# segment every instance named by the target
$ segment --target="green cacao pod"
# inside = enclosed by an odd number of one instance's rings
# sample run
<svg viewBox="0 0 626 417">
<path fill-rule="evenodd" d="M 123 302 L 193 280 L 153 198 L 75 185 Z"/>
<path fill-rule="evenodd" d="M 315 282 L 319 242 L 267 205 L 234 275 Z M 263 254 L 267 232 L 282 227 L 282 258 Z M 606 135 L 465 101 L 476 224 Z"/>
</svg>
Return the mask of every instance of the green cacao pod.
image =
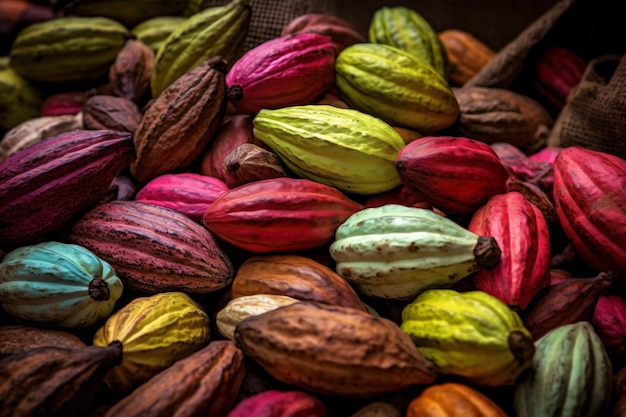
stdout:
<svg viewBox="0 0 626 417">
<path fill-rule="evenodd" d="M 382 44 L 362 43 L 349 46 L 338 55 L 336 61 L 336 84 L 343 98 L 352 107 L 379 117 L 394 126 L 404 127 L 424 133 L 436 132 L 452 125 L 459 115 L 459 105 L 455 96 L 446 79 L 429 64 L 412 54 L 392 46 Z"/>
<path fill-rule="evenodd" d="M 301 177 L 335 187 L 344 192 L 367 195 L 388 191 L 400 185 L 401 181 L 395 166 L 395 159 L 405 143 L 401 136 L 388 124 L 377 118 L 354 109 L 344 109 L 327 105 L 288 106 L 276 110 L 263 109 L 254 117 L 254 136 L 273 150 L 287 167 Z"/>
<path fill-rule="evenodd" d="M 221 56 L 231 65 L 242 54 L 251 16 L 251 10 L 248 0 L 233 0 L 226 5 L 207 8 L 191 16 L 175 29 L 157 51 L 151 81 L 152 96 L 155 98 L 178 78 L 207 60 L 216 56 Z"/>
<path fill-rule="evenodd" d="M 493 267 L 500 261 L 500 251 L 496 242 L 492 237 L 482 237 L 466 229 L 449 219 L 431 210 L 392 204 L 364 209 L 352 215 L 336 229 L 335 240 L 330 247 L 330 255 L 336 263 L 336 271 L 360 292 L 370 296 L 395 299 L 410 299 L 426 289 L 449 287 L 478 269 Z"/>
<path fill-rule="evenodd" d="M 0 264 L 0 304 L 7 313 L 16 318 L 34 323 L 66 328 L 76 328 L 87 327 L 110 315 L 116 302 L 122 295 L 123 284 L 109 264 L 82 246 L 57 242 L 45 242 L 30 246 L 23 246 L 8 253 Z"/>
<path fill-rule="evenodd" d="M 589 417 L 609 415 L 608 408 L 611 399 L 612 383 L 612 366 L 601 340 L 588 320 L 561 326 L 550 331 L 535 342 L 536 351 L 529 371 L 520 377 L 515 386 L 514 408 L 518 417 L 532 417 L 536 416 L 549 417 Z"/>
<path fill-rule="evenodd" d="M 158 16 L 143 21 L 132 28 L 131 32 L 134 36 L 152 49 L 156 53 L 161 46 L 173 31 L 187 19 L 181 16 Z"/>
<path fill-rule="evenodd" d="M 9 67 L 0 68 L 0 131 L 8 131 L 21 124 L 40 115 L 40 112 L 43 101 L 43 97 L 40 91 L 26 79 Z"/>
<path fill-rule="evenodd" d="M 390 45 L 415 55 L 427 62 L 442 76 L 446 75 L 445 49 L 437 33 L 426 19 L 415 10 L 402 6 L 382 7 L 375 11 L 370 22 L 369 31 L 369 41 L 373 43 Z"/>
<path fill-rule="evenodd" d="M 476 384 L 488 386 L 498 386 L 512 384 L 521 373 L 530 366 L 535 349 L 532 337 L 517 314 L 504 303 L 495 297 L 481 291 L 458 292 L 450 289 L 432 289 L 422 293 L 411 303 L 403 309 L 401 327 L 412 339 L 422 355 L 436 364 L 440 373 L 460 376 Z"/>
<path fill-rule="evenodd" d="M 35 81 L 55 83 L 62 82 L 76 82 L 94 80 L 108 74 L 109 68 L 131 34 L 122 24 L 111 19 L 102 17 L 62 17 L 30 25 L 19 33 L 11 48 L 10 55 L 10 67 L 26 78 Z"/>
</svg>

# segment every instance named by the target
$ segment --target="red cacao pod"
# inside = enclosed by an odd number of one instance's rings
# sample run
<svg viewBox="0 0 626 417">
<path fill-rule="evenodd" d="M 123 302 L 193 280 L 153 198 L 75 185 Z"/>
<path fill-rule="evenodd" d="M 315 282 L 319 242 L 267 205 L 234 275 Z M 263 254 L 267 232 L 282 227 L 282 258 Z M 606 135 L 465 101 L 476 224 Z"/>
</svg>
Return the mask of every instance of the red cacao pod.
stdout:
<svg viewBox="0 0 626 417">
<path fill-rule="evenodd" d="M 0 163 L 0 227 L 0 247 L 9 248 L 40 239 L 59 230 L 81 212 L 99 201 L 106 193 L 115 176 L 135 158 L 132 136 L 126 132 L 103 130 L 76 130 L 48 138 L 12 155 Z"/>
<path fill-rule="evenodd" d="M 563 148 L 554 146 L 550 146 L 541 149 L 534 153 L 528 155 L 528 158 L 534 161 L 547 162 L 553 164 L 556 158 L 560 152 Z"/>
<path fill-rule="evenodd" d="M 40 116 L 73 115 L 81 111 L 86 100 L 87 100 L 88 96 L 85 91 L 67 91 L 69 92 L 64 92 L 52 94 L 45 98 L 40 111 Z"/>
<path fill-rule="evenodd" d="M 238 111 L 245 114 L 255 114 L 262 109 L 273 109 L 295 105 L 310 104 L 323 94 L 334 83 L 336 48 L 329 37 L 313 33 L 300 33 L 280 37 L 269 40 L 248 51 L 234 63 L 226 76 L 226 83 L 228 90 L 228 98 Z"/>
<path fill-rule="evenodd" d="M 590 267 L 597 271 L 611 271 L 618 277 L 626 275 L 626 160 L 614 155 L 576 146 L 564 148 L 556 158 L 554 165 L 554 197 L 556 210 L 562 229 L 569 239 L 575 251 Z"/>
<path fill-rule="evenodd" d="M 579 56 L 567 48 L 560 46 L 555 46 L 545 50 L 536 62 L 535 71 L 534 84 L 539 92 L 550 102 L 560 110 L 564 107 L 568 96 L 571 90 L 579 84 L 587 65 L 585 61 Z"/>
<path fill-rule="evenodd" d="M 482 207 L 476 211 L 468 226 L 469 230 L 481 236 L 491 236 L 495 238 L 501 250 L 500 262 L 494 267 L 476 272 L 473 278 L 476 287 L 498 298 L 514 309 L 524 310 L 541 289 L 549 285 L 550 281 L 549 271 L 551 251 L 548 225 L 541 211 L 518 192 L 508 192 L 493 197 Z"/>
<path fill-rule="evenodd" d="M 626 358 L 626 300 L 619 295 L 613 294 L 600 295 L 596 304 L 592 319 L 591 321 L 597 333 L 604 345 L 608 353 L 612 355 L 615 359 L 622 361 Z"/>
<path fill-rule="evenodd" d="M 193 173 L 178 173 L 176 174 L 164 174 L 153 179 L 137 192 L 135 200 L 173 209 L 189 217 L 200 224 L 202 217 L 209 206 L 222 194 L 228 190 L 228 186 L 222 181 L 214 177 Z"/>
<path fill-rule="evenodd" d="M 398 204 L 410 207 L 424 208 L 431 209 L 431 205 L 418 196 L 415 192 L 405 185 L 402 185 L 389 191 L 371 196 L 364 201 L 364 206 L 368 208 L 375 207 L 379 207 L 388 204 Z"/>
<path fill-rule="evenodd" d="M 227 191 L 214 201 L 204 214 L 203 223 L 213 234 L 236 247 L 254 253 L 287 252 L 316 248 L 332 240 L 337 227 L 355 212 L 362 209 L 362 205 L 350 199 L 340 191 L 333 187 L 305 179 L 296 179 L 284 177 L 251 182 Z"/>
<path fill-rule="evenodd" d="M 303 391 L 289 391 L 269 390 L 251 396 L 238 403 L 234 409 L 226 416 L 229 417 L 325 417 L 327 413 L 326 407 L 322 401 L 315 397 Z"/>
<path fill-rule="evenodd" d="M 208 149 L 203 153 L 200 165 L 200 173 L 204 175 L 214 177 L 223 181 L 225 180 L 224 167 L 224 160 L 231 152 L 241 144 L 250 143 L 265 148 L 264 144 L 253 136 L 253 129 L 252 116 L 243 114 L 235 114 L 229 118 L 221 125 L 214 138 L 211 142 Z"/>
<path fill-rule="evenodd" d="M 488 144 L 470 138 L 442 136 L 430 136 L 413 141 L 400 150 L 396 162 L 396 166 L 403 183 L 429 203 L 449 216 L 460 217 L 469 217 L 492 197 L 506 192 L 506 182 L 509 175 L 495 152 Z"/>
<path fill-rule="evenodd" d="M 124 283 L 125 288 L 142 293 L 155 293 L 171 291 L 179 291 L 198 294 L 216 291 L 230 285 L 234 276 L 234 269 L 229 259 L 219 246 L 213 236 L 203 227 L 186 216 L 171 209 L 136 201 L 111 201 L 92 208 L 72 224 L 67 237 L 69 241 L 89 249 L 102 259 L 110 263 Z"/>
</svg>

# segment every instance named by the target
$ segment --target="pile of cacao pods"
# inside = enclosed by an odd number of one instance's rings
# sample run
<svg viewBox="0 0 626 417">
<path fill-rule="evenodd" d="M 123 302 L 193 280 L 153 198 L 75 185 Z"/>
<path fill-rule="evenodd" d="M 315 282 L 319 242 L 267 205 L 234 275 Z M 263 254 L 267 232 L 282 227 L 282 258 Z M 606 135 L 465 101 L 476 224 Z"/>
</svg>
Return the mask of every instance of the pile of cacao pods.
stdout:
<svg viewBox="0 0 626 417">
<path fill-rule="evenodd" d="M 554 119 L 581 78 L 586 62 L 563 47 L 550 48 L 537 63 L 531 92 L 463 86 L 497 53 L 466 31 L 451 29 L 438 33 L 415 9 L 382 6 L 372 17 L 369 34 L 358 34 L 349 22 L 331 15 L 305 14 L 288 23 L 279 36 L 244 51 L 252 10 L 247 0 L 208 7 L 198 0 L 126 1 L 50 1 L 55 15 L 20 30 L 0 65 L 0 331 L 0 416 L 489 416 L 533 417 L 626 415 L 626 160 L 582 147 L 554 148 L 545 144 Z"/>
</svg>

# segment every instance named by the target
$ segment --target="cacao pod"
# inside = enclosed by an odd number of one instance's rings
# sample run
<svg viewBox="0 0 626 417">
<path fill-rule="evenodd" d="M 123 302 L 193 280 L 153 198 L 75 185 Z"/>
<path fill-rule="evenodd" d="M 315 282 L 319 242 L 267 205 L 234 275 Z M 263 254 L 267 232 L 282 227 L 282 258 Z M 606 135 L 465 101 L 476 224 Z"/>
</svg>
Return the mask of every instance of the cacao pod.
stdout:
<svg viewBox="0 0 626 417">
<path fill-rule="evenodd" d="M 282 30 L 280 36 L 299 33 L 315 33 L 330 37 L 338 53 L 347 47 L 356 43 L 365 43 L 366 39 L 357 31 L 351 23 L 339 17 L 330 14 L 310 13 L 305 13 L 294 18 L 285 25 Z"/>
<path fill-rule="evenodd" d="M 46 329 L 27 325 L 12 324 L 0 326 L 0 360 L 11 355 L 20 354 L 30 350 L 42 347 L 54 347 L 72 349 L 80 349 L 86 347 L 85 343 L 75 335 L 67 331 Z"/>
<path fill-rule="evenodd" d="M 132 26 L 131 32 L 137 39 L 147 46 L 156 54 L 161 46 L 173 31 L 187 19 L 183 16 L 166 16 L 157 16 L 144 20 L 133 27 Z"/>
<path fill-rule="evenodd" d="M 448 382 L 427 387 L 421 394 L 410 402 L 407 409 L 406 417 L 507 417 L 504 411 L 492 400 L 486 395 L 467 385 L 454 382 Z"/>
<path fill-rule="evenodd" d="M 564 107 L 568 96 L 571 90 L 579 84 L 587 67 L 587 63 L 580 56 L 568 49 L 562 46 L 552 46 L 547 49 L 540 55 L 535 64 L 533 82 L 538 92 L 550 103 L 560 110 Z"/>
<path fill-rule="evenodd" d="M 452 83 L 458 86 L 462 86 L 480 71 L 487 64 L 493 59 L 496 54 L 490 47 L 471 33 L 457 28 L 453 28 L 442 31 L 438 35 L 444 47 L 447 61 L 447 75 Z"/>
<path fill-rule="evenodd" d="M 247 417 L 251 416 L 260 417 L 295 417 L 299 416 L 314 417 L 326 417 L 327 413 L 326 407 L 322 401 L 315 397 L 303 391 L 289 391 L 269 390 L 249 397 L 237 404 L 237 405 L 226 417 Z"/>
</svg>

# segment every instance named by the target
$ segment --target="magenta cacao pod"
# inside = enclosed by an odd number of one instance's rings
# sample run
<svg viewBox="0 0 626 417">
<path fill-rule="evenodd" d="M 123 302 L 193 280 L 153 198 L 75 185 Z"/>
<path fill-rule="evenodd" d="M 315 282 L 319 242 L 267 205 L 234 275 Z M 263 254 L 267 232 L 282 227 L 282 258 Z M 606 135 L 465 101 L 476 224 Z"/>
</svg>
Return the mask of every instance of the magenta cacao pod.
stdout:
<svg viewBox="0 0 626 417">
<path fill-rule="evenodd" d="M 40 116 L 74 115 L 82 111 L 84 104 L 87 99 L 88 94 L 83 91 L 70 91 L 66 92 L 56 93 L 46 97 L 42 104 L 40 112 Z"/>
<path fill-rule="evenodd" d="M 203 223 L 213 234 L 236 247 L 254 253 L 287 252 L 318 248 L 333 239 L 336 229 L 352 214 L 364 208 L 362 205 L 352 200 L 336 188 L 310 180 L 282 177 L 251 182 L 229 190 L 220 196 L 206 211 L 203 218 Z"/>
<path fill-rule="evenodd" d="M 402 182 L 434 207 L 453 217 L 469 217 L 492 197 L 506 192 L 506 182 L 509 175 L 495 151 L 486 143 L 464 137 L 428 136 L 411 142 L 401 149 L 396 160 L 396 165 Z"/>
<path fill-rule="evenodd" d="M 177 173 L 175 174 L 164 174 L 153 179 L 137 192 L 135 200 L 170 208 L 188 216 L 196 222 L 201 223 L 202 217 L 209 206 L 222 194 L 228 190 L 228 186 L 222 181 L 214 177 L 193 173 Z"/>
<path fill-rule="evenodd" d="M 226 417 L 324 417 L 328 414 L 323 402 L 317 398 L 303 391 L 281 391 L 272 389 L 251 396 L 241 401 L 237 405 Z"/>
<path fill-rule="evenodd" d="M 136 158 L 131 133 L 105 130 L 77 130 L 51 137 L 14 154 L 0 163 L 0 246 L 9 248 L 47 237 L 50 233 L 57 232 L 77 215 L 99 201 L 106 193 L 111 183 L 118 173 Z"/>
<path fill-rule="evenodd" d="M 518 192 L 509 192 L 493 197 L 482 207 L 476 211 L 467 229 L 482 236 L 491 236 L 495 238 L 501 250 L 500 262 L 493 268 L 476 272 L 473 278 L 474 283 L 477 288 L 496 297 L 516 310 L 524 310 L 539 291 L 550 284 L 550 263 L 551 255 L 550 236 L 547 223 L 541 211 Z"/>
<path fill-rule="evenodd" d="M 595 307 L 592 322 L 593 326 L 604 345 L 608 353 L 612 355 L 613 357 L 622 361 L 626 360 L 626 300 L 620 296 L 615 294 L 607 294 L 599 297 Z"/>
<path fill-rule="evenodd" d="M 110 263 L 129 290 L 150 294 L 172 291 L 180 291 L 192 294 L 199 294 L 217 291 L 230 285 L 234 277 L 234 269 L 229 259 L 213 237 L 205 228 L 188 217 L 171 209 L 141 202 L 116 200 L 95 206 L 72 224 L 67 237 L 69 241 L 89 249 L 102 259 Z"/>
<path fill-rule="evenodd" d="M 611 271 L 618 277 L 626 277 L 626 160 L 614 155 L 572 145 L 562 150 L 557 157 L 554 164 L 554 190 L 553 194 L 557 215 L 562 228 L 577 254 L 592 268 L 597 271 Z"/>
<path fill-rule="evenodd" d="M 559 46 L 554 46 L 544 51 L 537 61 L 535 68 L 535 73 L 533 81 L 536 88 L 546 99 L 559 109 L 564 107 L 570 91 L 580 83 L 587 66 L 586 62 L 579 56 L 565 47 Z"/>
<path fill-rule="evenodd" d="M 310 104 L 330 88 L 334 81 L 336 48 L 331 38 L 315 33 L 299 33 L 278 37 L 265 42 L 250 50 L 234 63 L 226 77 L 229 99 L 238 111 L 245 114 L 255 114 L 262 109 L 273 109 L 290 106 Z"/>
</svg>

